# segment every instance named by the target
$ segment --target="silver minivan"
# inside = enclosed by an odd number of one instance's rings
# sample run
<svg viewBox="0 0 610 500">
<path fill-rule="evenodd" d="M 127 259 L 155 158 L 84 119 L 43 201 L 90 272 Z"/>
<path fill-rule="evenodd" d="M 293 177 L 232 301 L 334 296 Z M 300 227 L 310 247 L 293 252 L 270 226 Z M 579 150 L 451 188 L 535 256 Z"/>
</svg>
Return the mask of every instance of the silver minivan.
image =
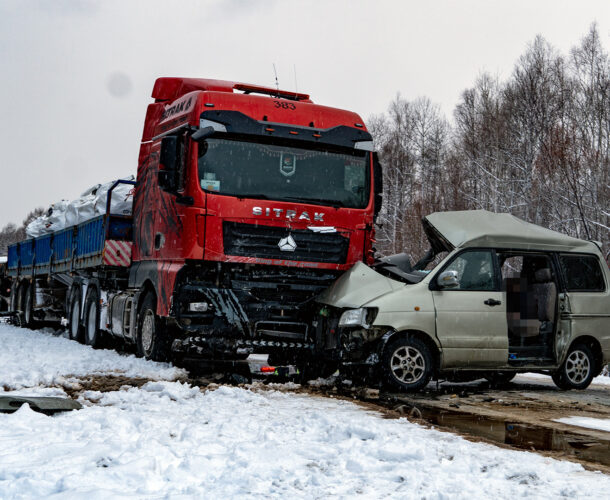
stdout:
<svg viewBox="0 0 610 500">
<path fill-rule="evenodd" d="M 423 387 L 433 378 L 485 377 L 496 382 L 509 381 L 519 372 L 537 372 L 550 374 L 561 389 L 585 389 L 610 359 L 610 273 L 598 243 L 577 239 L 528 223 L 511 215 L 477 210 L 433 213 L 422 220 L 431 248 L 415 265 L 405 253 L 383 258 L 371 268 L 360 262 L 317 298 L 320 305 L 317 323 L 325 325 L 324 349 L 329 359 L 339 360 L 344 370 L 358 368 L 381 374 L 386 381 L 398 389 L 415 391 Z"/>
</svg>

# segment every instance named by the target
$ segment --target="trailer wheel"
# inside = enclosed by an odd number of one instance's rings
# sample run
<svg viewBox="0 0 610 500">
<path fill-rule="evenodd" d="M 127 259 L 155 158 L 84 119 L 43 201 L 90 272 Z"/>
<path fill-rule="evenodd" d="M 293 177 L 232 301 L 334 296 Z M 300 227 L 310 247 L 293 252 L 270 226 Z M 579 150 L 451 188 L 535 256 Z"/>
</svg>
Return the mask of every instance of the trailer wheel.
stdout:
<svg viewBox="0 0 610 500">
<path fill-rule="evenodd" d="M 101 346 L 103 339 L 103 333 L 99 328 L 100 311 L 99 304 L 99 293 L 96 288 L 91 286 L 87 294 L 87 299 L 85 305 L 85 310 L 86 320 L 84 332 L 84 339 L 86 344 L 96 348 Z"/>
<path fill-rule="evenodd" d="M 31 282 L 25 286 L 25 289 L 23 295 L 23 321 L 22 325 L 27 328 L 33 329 L 36 325 L 33 315 L 33 308 L 35 289 L 35 283 Z"/>
<path fill-rule="evenodd" d="M 25 325 L 23 316 L 23 312 L 25 297 L 25 292 L 27 288 L 27 282 L 23 279 L 16 287 L 13 302 L 14 303 L 13 310 L 15 314 L 15 324 L 19 327 L 25 328 Z"/>
<path fill-rule="evenodd" d="M 138 315 L 137 344 L 137 352 L 138 356 L 155 361 L 165 361 L 169 358 L 170 344 L 171 340 L 167 331 L 163 326 L 159 318 L 156 314 L 156 300 L 154 294 L 148 292 L 142 301 Z"/>
<path fill-rule="evenodd" d="M 80 321 L 81 299 L 81 294 L 79 289 L 76 287 L 72 293 L 72 299 L 70 303 L 69 326 L 69 335 L 70 339 L 80 342 L 84 341 L 83 340 L 83 329 Z"/>
</svg>

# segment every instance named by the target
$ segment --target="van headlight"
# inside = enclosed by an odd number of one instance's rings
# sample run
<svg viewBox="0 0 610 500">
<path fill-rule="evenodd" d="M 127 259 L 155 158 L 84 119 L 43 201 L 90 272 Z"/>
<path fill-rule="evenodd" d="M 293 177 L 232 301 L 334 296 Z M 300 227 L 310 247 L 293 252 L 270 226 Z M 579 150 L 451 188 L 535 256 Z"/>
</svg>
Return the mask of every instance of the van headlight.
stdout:
<svg viewBox="0 0 610 500">
<path fill-rule="evenodd" d="M 352 309 L 344 311 L 341 316 L 339 322 L 339 327 L 350 326 L 360 326 L 368 329 L 374 320 L 377 313 L 377 308 L 359 308 L 357 309 Z"/>
</svg>

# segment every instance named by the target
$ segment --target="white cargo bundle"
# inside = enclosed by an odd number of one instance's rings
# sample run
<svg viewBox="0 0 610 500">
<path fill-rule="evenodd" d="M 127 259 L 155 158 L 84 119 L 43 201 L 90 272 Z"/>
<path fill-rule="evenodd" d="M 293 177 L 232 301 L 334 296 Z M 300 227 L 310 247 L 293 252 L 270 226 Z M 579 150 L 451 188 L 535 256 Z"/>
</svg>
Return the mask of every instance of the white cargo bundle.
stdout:
<svg viewBox="0 0 610 500">
<path fill-rule="evenodd" d="M 31 222 L 26 229 L 27 236 L 32 238 L 58 231 L 65 228 L 79 224 L 97 216 L 105 214 L 109 190 L 116 181 L 114 180 L 105 184 L 98 184 L 83 192 L 80 197 L 70 202 L 63 200 L 50 206 L 47 213 Z M 110 213 L 117 215 L 131 215 L 133 202 L 133 186 L 129 184 L 118 184 L 112 192 Z M 133 175 L 122 180 L 134 181 Z"/>
</svg>

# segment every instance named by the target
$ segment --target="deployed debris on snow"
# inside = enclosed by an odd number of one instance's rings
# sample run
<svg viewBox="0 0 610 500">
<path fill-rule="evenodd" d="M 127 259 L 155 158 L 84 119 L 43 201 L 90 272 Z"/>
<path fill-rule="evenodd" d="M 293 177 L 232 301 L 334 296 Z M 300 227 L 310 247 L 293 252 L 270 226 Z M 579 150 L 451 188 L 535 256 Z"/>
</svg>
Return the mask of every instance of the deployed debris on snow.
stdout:
<svg viewBox="0 0 610 500">
<path fill-rule="evenodd" d="M 81 404 L 69 398 L 55 397 L 34 397 L 12 396 L 0 396 L 0 412 L 7 413 L 12 413 L 18 410 L 24 404 L 28 404 L 32 410 L 47 414 L 57 413 L 56 412 L 77 410 L 82 408 Z"/>
</svg>

